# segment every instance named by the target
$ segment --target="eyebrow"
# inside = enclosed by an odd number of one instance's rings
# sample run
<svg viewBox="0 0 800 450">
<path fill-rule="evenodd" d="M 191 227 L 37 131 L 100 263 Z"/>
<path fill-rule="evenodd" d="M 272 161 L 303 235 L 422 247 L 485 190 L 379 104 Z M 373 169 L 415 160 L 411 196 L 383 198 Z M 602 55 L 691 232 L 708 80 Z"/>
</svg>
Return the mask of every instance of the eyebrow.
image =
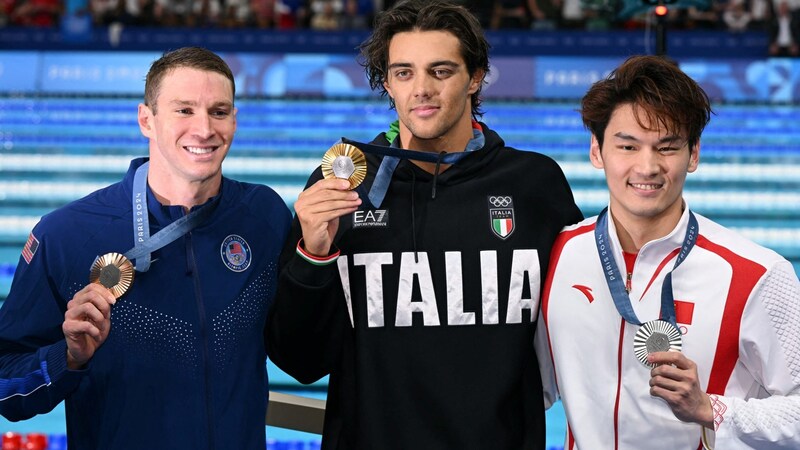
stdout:
<svg viewBox="0 0 800 450">
<path fill-rule="evenodd" d="M 430 64 L 428 67 L 434 67 L 443 66 L 456 67 L 460 66 L 460 64 L 454 61 L 447 60 L 443 60 L 441 61 L 436 61 Z"/>
<path fill-rule="evenodd" d="M 435 61 L 429 64 L 427 67 L 430 68 L 441 66 L 456 67 L 460 66 L 460 64 L 454 61 L 448 60 L 442 60 L 440 61 Z M 393 63 L 388 66 L 388 69 L 401 68 L 408 68 L 412 67 L 412 64 L 407 62 L 399 62 L 397 63 Z"/>
<path fill-rule="evenodd" d="M 197 102 L 190 100 L 171 100 L 168 104 L 175 106 L 190 106 L 195 107 L 198 105 Z M 227 101 L 219 101 L 212 104 L 210 108 L 227 107 L 232 107 L 234 103 Z"/>
<path fill-rule="evenodd" d="M 686 139 L 678 135 L 669 135 L 662 138 L 657 141 L 659 144 L 678 141 L 686 141 Z M 612 136 L 625 140 L 633 141 L 637 142 L 641 142 L 639 139 L 632 135 L 622 132 L 618 132 Z"/>
</svg>

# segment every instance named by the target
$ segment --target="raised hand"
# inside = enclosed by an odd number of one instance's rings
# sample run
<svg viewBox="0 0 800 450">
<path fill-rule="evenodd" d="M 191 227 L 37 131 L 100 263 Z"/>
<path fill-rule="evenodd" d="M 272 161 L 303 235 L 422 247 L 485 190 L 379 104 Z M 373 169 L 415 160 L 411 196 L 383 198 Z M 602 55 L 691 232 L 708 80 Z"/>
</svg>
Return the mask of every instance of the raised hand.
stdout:
<svg viewBox="0 0 800 450">
<path fill-rule="evenodd" d="M 362 202 L 357 193 L 349 190 L 349 181 L 342 179 L 322 179 L 301 193 L 294 205 L 302 230 L 305 251 L 316 256 L 328 256 L 339 225 L 339 217 L 355 211 Z"/>
<path fill-rule="evenodd" d="M 680 352 L 656 352 L 648 355 L 648 362 L 658 365 L 651 372 L 650 387 L 650 394 L 666 401 L 677 418 L 682 421 L 697 423 L 710 429 L 714 429 L 713 418 L 713 412 L 709 396 L 700 388 L 696 364 Z"/>
<path fill-rule="evenodd" d="M 78 369 L 84 366 L 93 356 L 95 352 L 103 343 L 109 334 L 111 323 L 110 318 L 112 305 L 116 303 L 116 299 L 109 289 L 97 283 L 91 283 L 75 294 L 76 295 L 68 303 L 62 328 L 67 344 L 67 364 L 70 369 Z"/>
</svg>

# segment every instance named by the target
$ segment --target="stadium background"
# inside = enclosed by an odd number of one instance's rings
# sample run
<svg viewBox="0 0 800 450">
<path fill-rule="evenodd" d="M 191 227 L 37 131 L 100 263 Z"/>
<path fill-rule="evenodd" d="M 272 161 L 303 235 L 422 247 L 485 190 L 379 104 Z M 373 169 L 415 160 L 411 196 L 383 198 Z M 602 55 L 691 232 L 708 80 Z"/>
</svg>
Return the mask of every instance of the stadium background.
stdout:
<svg viewBox="0 0 800 450">
<path fill-rule="evenodd" d="M 394 116 L 387 103 L 370 92 L 361 67 L 355 62 L 355 47 L 368 35 L 366 31 L 138 28 L 97 27 L 75 15 L 52 28 L 0 27 L 0 301 L 6 297 L 24 240 L 42 214 L 121 178 L 131 158 L 146 154 L 146 142 L 136 127 L 136 106 L 142 97 L 144 76 L 151 62 L 164 50 L 185 45 L 203 45 L 220 53 L 232 68 L 237 82 L 238 132 L 224 169 L 226 176 L 271 185 L 291 206 L 324 150 L 342 136 L 364 141 L 386 128 Z M 800 65 L 800 59 L 768 57 L 769 34 L 763 31 L 684 30 L 667 32 L 667 51 L 711 95 L 716 113 L 703 137 L 700 169 L 689 178 L 687 198 L 691 207 L 788 257 L 800 273 Z M 505 30 L 488 32 L 493 47 L 492 72 L 484 90 L 486 115 L 482 119 L 499 132 L 510 146 L 547 153 L 562 165 L 585 216 L 596 214 L 608 201 L 602 174 L 589 166 L 587 154 L 589 138 L 575 109 L 585 90 L 630 54 L 655 52 L 656 31 L 648 19 L 636 30 Z M 19 424 L 0 419 L 0 431 L 51 433 L 51 449 L 65 429 L 62 406 L 50 413 Z M 319 436 L 268 428 L 271 449 L 316 449 Z M 277 390 L 324 398 L 325 381 L 302 387 L 270 364 L 271 385 Z M 563 412 L 558 404 L 548 415 L 548 446 L 560 448 L 564 435 Z"/>
</svg>

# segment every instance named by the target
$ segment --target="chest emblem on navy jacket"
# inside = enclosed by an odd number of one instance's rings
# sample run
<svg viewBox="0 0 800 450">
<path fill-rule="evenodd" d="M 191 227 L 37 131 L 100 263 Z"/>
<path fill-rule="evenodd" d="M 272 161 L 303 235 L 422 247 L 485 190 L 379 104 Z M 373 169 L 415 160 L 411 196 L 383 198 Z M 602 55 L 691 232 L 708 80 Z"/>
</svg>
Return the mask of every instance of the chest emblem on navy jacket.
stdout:
<svg viewBox="0 0 800 450">
<path fill-rule="evenodd" d="M 377 209 L 375 210 L 359 210 L 354 212 L 352 217 L 353 221 L 353 228 L 386 228 L 389 224 L 389 214 L 388 210 L 382 209 Z"/>
<path fill-rule="evenodd" d="M 236 235 L 228 235 L 223 241 L 220 249 L 223 262 L 229 269 L 235 272 L 242 272 L 248 268 L 252 260 L 252 255 L 249 245 L 243 237 Z"/>
<path fill-rule="evenodd" d="M 513 200 L 511 196 L 506 196 L 498 195 L 498 196 L 488 196 L 488 205 L 491 231 L 498 237 L 502 239 L 508 238 L 513 232 L 515 228 Z"/>
</svg>

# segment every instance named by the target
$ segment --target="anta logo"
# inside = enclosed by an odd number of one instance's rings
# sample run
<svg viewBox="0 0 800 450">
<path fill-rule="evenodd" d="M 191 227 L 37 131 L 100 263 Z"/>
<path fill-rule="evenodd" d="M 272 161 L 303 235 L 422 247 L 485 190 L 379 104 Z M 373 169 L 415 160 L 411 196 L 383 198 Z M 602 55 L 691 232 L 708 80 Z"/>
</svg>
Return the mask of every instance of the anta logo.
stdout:
<svg viewBox="0 0 800 450">
<path fill-rule="evenodd" d="M 512 196 L 488 196 L 488 206 L 491 231 L 498 237 L 504 240 L 512 234 L 515 228 L 514 215 L 514 208 Z"/>
<path fill-rule="evenodd" d="M 586 296 L 587 300 L 591 303 L 593 302 L 594 298 L 592 294 L 592 290 L 590 287 L 581 285 L 573 285 L 572 287 L 576 289 Z"/>
<path fill-rule="evenodd" d="M 362 211 L 360 210 L 353 213 L 353 228 L 373 227 L 382 227 L 380 228 L 388 227 L 389 223 L 388 221 L 389 217 L 388 210 L 368 210 Z"/>
</svg>

